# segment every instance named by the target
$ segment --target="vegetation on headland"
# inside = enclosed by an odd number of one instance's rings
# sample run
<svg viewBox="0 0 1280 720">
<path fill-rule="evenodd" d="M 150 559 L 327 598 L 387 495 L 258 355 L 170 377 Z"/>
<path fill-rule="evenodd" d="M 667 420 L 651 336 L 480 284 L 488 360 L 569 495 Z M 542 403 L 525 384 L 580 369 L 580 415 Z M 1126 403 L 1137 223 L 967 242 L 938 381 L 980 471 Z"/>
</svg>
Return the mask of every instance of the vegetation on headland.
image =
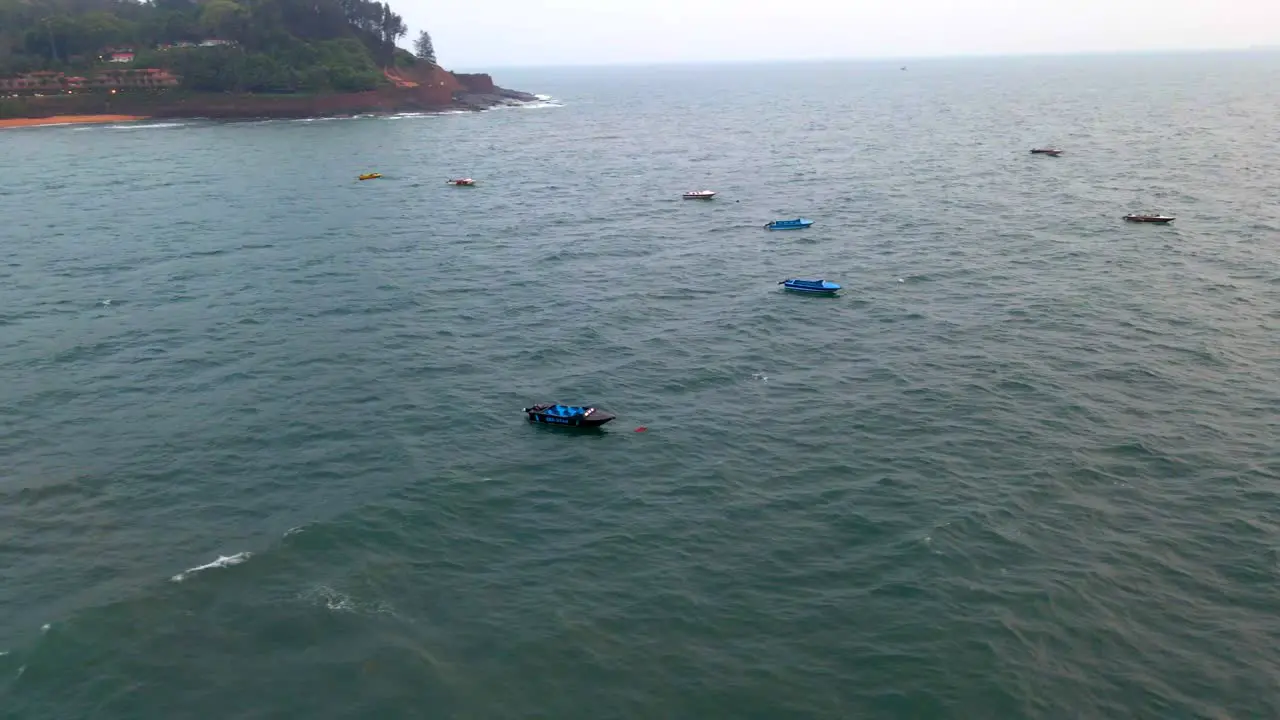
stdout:
<svg viewBox="0 0 1280 720">
<path fill-rule="evenodd" d="M 0 0 L 0 77 L 41 70 L 89 74 L 105 65 L 106 51 L 127 49 L 136 52 L 132 67 L 164 68 L 181 77 L 183 88 L 191 91 L 252 93 L 349 92 L 371 90 L 386 82 L 381 68 L 413 64 L 419 60 L 395 44 L 408 32 L 401 18 L 385 3 L 366 0 L 9 0 Z M 223 42 L 215 46 L 199 46 L 212 38 Z"/>
</svg>

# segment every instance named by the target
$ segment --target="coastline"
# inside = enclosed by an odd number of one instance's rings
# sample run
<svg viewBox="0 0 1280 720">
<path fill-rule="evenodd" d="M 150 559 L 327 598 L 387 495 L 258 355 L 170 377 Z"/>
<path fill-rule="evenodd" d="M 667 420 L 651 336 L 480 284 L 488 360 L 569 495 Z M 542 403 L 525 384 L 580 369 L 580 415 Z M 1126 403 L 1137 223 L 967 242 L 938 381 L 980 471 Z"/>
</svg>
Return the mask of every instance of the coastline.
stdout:
<svg viewBox="0 0 1280 720">
<path fill-rule="evenodd" d="M 174 88 L 149 88 L 107 93 L 92 92 L 0 98 L 0 128 L 91 122 L 124 122 L 145 119 L 202 119 L 227 120 L 282 118 L 314 118 L 362 114 L 421 112 L 477 111 L 507 105 L 518 105 L 539 101 L 536 95 L 498 87 L 487 73 L 452 73 L 433 64 L 415 68 L 384 71 L 389 84 L 372 90 L 348 93 L 266 93 L 198 92 Z"/>
<path fill-rule="evenodd" d="M 365 114 L 390 114 L 406 112 L 440 113 L 462 111 L 479 111 L 502 106 L 516 106 L 540 101 L 537 95 L 491 86 L 479 92 L 470 92 L 465 88 L 452 92 L 391 88 L 357 93 L 310 95 L 229 94 L 168 92 L 143 92 L 126 95 L 91 94 L 13 99 L 0 99 L 0 128 L 89 123 L 105 123 L 163 119 L 193 119 L 236 120 L 282 118 L 315 118 Z"/>
<path fill-rule="evenodd" d="M 79 124 L 105 124 L 143 121 L 149 119 L 145 116 L 129 115 L 94 114 L 92 115 L 59 115 L 44 117 L 16 118 L 0 118 L 0 130 L 11 128 Z"/>
</svg>

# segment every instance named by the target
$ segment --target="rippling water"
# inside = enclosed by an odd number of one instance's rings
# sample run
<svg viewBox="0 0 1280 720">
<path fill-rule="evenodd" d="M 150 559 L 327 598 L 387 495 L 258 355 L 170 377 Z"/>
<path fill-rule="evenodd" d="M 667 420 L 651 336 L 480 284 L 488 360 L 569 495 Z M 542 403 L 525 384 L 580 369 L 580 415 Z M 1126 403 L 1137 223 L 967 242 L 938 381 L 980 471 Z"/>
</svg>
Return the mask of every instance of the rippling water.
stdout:
<svg viewBox="0 0 1280 720">
<path fill-rule="evenodd" d="M 18 718 L 1085 718 L 1259 718 L 1280 716 L 1280 477 L 1280 276 L 1275 119 L 1280 56 L 1237 55 L 911 63 L 528 71 L 499 79 L 556 98 L 548 107 L 453 116 L 29 129 L 0 132 L 0 453 L 0 716 Z M 541 400 L 597 403 L 621 416 L 604 432 L 585 436 L 527 425 L 518 409 Z M 793 275 L 822 275 L 847 287 L 837 300 L 784 296 L 775 283 Z M 1144 209 L 1177 215 L 1171 227 L 1124 225 L 1119 216 Z M 765 220 L 803 215 L 818 222 L 806 232 L 766 233 Z M 706 187 L 722 192 L 713 203 L 681 202 L 680 192 Z M 1042 143 L 1067 149 L 1057 160 L 1027 153 Z M 474 175 L 479 188 L 451 189 L 444 178 Z"/>
</svg>

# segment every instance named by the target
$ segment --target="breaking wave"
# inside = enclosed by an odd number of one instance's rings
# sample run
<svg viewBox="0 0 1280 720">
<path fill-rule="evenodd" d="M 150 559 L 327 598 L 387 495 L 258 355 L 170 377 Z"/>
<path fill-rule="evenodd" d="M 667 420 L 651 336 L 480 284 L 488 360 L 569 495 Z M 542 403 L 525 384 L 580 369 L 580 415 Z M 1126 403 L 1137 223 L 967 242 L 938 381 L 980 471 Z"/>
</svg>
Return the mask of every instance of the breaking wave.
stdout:
<svg viewBox="0 0 1280 720">
<path fill-rule="evenodd" d="M 172 582 L 182 582 L 192 575 L 211 569 L 220 568 L 226 568 L 240 564 L 246 561 L 252 556 L 252 552 L 242 552 L 229 556 L 220 556 L 215 560 L 209 563 L 191 568 L 175 575 L 171 579 Z"/>
</svg>

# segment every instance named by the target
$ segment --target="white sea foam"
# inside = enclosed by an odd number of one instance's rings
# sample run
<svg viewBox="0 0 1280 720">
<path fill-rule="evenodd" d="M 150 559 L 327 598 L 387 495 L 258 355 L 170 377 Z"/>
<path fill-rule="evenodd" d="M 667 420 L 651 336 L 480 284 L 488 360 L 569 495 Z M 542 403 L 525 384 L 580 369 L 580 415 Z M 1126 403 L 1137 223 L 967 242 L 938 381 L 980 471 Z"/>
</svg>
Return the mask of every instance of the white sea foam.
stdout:
<svg viewBox="0 0 1280 720">
<path fill-rule="evenodd" d="M 364 602 L 358 601 L 347 594 L 327 585 L 319 585 L 301 593 L 300 598 L 317 605 L 323 605 L 326 609 L 335 612 L 366 614 L 382 614 L 395 615 L 395 609 L 386 601 Z"/>
<path fill-rule="evenodd" d="M 303 595 L 308 599 L 319 604 L 323 604 L 327 609 L 337 612 L 355 612 L 356 608 L 355 604 L 349 596 L 326 585 L 322 585 Z"/>
<path fill-rule="evenodd" d="M 172 582 L 182 582 L 190 576 L 197 573 L 210 569 L 219 568 L 225 568 L 240 564 L 248 560 L 253 554 L 249 552 L 243 552 L 230 556 L 220 556 L 215 560 L 209 563 L 186 570 L 170 578 Z"/>
<path fill-rule="evenodd" d="M 496 106 L 492 109 L 535 109 L 558 108 L 565 107 L 562 103 L 550 99 L 549 96 L 536 96 L 540 99 L 536 101 L 506 104 Z"/>
<path fill-rule="evenodd" d="M 104 129 L 113 130 L 138 130 L 161 129 L 185 127 L 187 123 L 171 122 L 165 123 L 160 123 L 134 124 L 112 125 L 103 126 Z"/>
<path fill-rule="evenodd" d="M 47 633 L 51 628 L 51 624 L 49 623 L 45 623 L 41 628 L 41 632 L 43 633 Z"/>
</svg>

